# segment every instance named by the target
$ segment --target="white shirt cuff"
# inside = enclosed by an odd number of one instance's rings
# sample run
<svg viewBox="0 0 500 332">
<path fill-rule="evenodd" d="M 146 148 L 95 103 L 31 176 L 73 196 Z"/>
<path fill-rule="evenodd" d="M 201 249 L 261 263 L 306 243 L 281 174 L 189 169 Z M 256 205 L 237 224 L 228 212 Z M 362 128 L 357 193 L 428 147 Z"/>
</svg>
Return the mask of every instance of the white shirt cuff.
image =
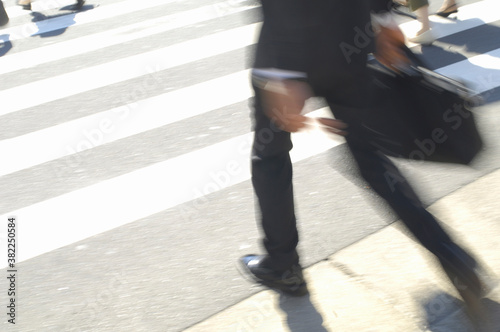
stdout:
<svg viewBox="0 0 500 332">
<path fill-rule="evenodd" d="M 282 80 L 289 79 L 307 79 L 307 74 L 303 72 L 289 70 L 285 70 L 276 68 L 253 68 L 252 71 L 252 76 L 257 76 L 261 78 L 270 79 Z"/>
</svg>

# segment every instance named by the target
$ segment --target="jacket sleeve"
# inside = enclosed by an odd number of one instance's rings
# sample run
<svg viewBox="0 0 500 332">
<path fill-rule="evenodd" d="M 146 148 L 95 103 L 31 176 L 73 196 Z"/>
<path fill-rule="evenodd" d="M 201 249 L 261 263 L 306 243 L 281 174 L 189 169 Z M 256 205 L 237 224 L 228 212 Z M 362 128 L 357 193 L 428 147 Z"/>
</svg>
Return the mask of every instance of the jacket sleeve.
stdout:
<svg viewBox="0 0 500 332">
<path fill-rule="evenodd" d="M 307 2 L 306 0 L 262 0 L 263 24 L 257 46 L 256 56 L 253 67 L 260 68 L 272 67 L 287 70 L 304 71 L 305 65 L 305 36 L 307 29 L 304 12 Z"/>
</svg>

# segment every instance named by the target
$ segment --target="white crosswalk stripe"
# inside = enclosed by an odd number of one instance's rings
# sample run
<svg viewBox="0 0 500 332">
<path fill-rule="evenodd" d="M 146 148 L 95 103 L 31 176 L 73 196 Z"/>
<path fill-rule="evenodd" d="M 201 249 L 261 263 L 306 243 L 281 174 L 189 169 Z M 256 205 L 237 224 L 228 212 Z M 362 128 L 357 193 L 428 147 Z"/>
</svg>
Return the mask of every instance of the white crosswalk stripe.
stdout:
<svg viewBox="0 0 500 332">
<path fill-rule="evenodd" d="M 12 41 L 26 38 L 68 27 L 73 25 L 82 24 L 94 23 L 98 21 L 133 12 L 137 9 L 137 3 L 133 0 L 129 0 L 123 2 L 101 7 L 91 12 L 83 12 L 76 14 L 59 16 L 54 18 L 50 18 L 39 23 L 28 23 L 18 26 L 2 30 L 1 33 L 9 35 L 9 41 Z M 144 0 L 141 5 L 141 8 L 149 8 L 167 4 L 171 2 L 175 2 L 175 0 L 166 1 L 162 0 Z M 39 7 L 34 1 L 34 11 L 40 9 L 42 10 L 49 7 L 43 6 L 43 2 Z"/>
<path fill-rule="evenodd" d="M 189 136 L 166 144 L 179 146 L 178 152 L 158 162 L 127 167 L 125 173 L 94 182 L 79 182 L 81 160 L 100 148 L 116 149 L 115 154 L 128 154 L 120 143 L 159 130 L 197 118 L 193 128 L 206 131 L 194 132 L 192 137 L 210 137 L 211 132 L 201 125 L 206 117 L 232 105 L 244 105 L 252 95 L 247 67 L 239 62 L 228 64 L 227 68 L 235 68 L 229 73 L 221 71 L 226 65 L 220 60 L 232 52 L 252 50 L 261 22 L 243 20 L 259 8 L 254 1 L 203 2 L 170 0 L 125 0 L 99 4 L 91 0 L 86 3 L 91 9 L 48 18 L 38 22 L 31 22 L 29 14 L 13 4 L 7 8 L 12 23 L 0 30 L 1 46 L 13 45 L 0 59 L 0 74 L 12 81 L 2 83 L 0 117 L 2 133 L 0 144 L 0 189 L 17 186 L 20 175 L 28 181 L 37 178 L 38 168 L 53 163 L 64 168 L 72 157 L 77 167 L 57 180 L 77 183 L 72 189 L 55 195 L 46 195 L 43 187 L 25 204 L 22 189 L 16 192 L 18 204 L 14 209 L 4 203 L 13 201 L 12 197 L 0 197 L 0 221 L 14 215 L 21 220 L 17 237 L 21 247 L 16 261 L 22 262 L 179 205 L 198 200 L 209 194 L 250 180 L 249 160 L 252 137 L 250 117 L 237 128 L 246 128 L 221 139 L 207 138 L 206 143 L 191 148 Z M 491 92 L 500 86 L 500 48 L 493 48 L 479 54 L 471 54 L 459 61 L 452 60 L 436 70 L 442 74 L 468 82 L 479 93 Z M 500 3 L 496 0 L 484 0 L 461 6 L 458 20 L 431 17 L 438 38 L 458 36 L 469 30 L 500 22 Z M 294 135 L 293 162 L 302 161 L 342 144 L 343 140 L 314 129 Z M 100 110 L 79 113 L 79 105 L 72 104 L 61 112 L 62 123 L 54 119 L 45 123 L 45 116 L 58 102 L 86 97 L 89 103 L 100 104 Z M 33 11 L 54 10 L 62 5 L 71 5 L 72 1 L 40 1 L 33 2 Z M 176 72 L 180 68 L 196 68 L 201 62 L 209 63 L 211 70 L 202 77 L 188 71 Z M 53 74 L 45 67 L 80 58 L 80 67 L 67 66 Z M 121 94 L 119 89 L 140 79 L 142 83 L 135 87 L 140 98 Z M 417 22 L 409 21 L 401 24 L 403 31 L 409 36 L 419 28 Z M 66 37 L 64 33 L 39 40 L 35 37 L 62 30 L 79 32 Z M 141 52 L 142 41 L 155 39 L 158 44 Z M 109 56 L 97 59 L 86 56 L 109 49 Z M 2 226 L 0 236 L 2 243 L 7 238 L 6 227 Z M 311 110 L 311 115 L 324 114 L 326 109 Z M 218 20 L 227 19 L 235 24 L 227 27 Z M 6 259 L 1 259 L 0 267 L 6 267 Z M 21 134 L 9 135 L 9 128 Z M 187 208 L 186 219 L 191 218 Z"/>
<path fill-rule="evenodd" d="M 38 81 L 2 91 L 0 97 L 8 106 L 0 114 L 2 115 L 90 90 L 96 88 L 101 88 L 115 83 L 142 76 L 146 73 L 152 73 L 198 60 L 205 57 L 219 54 L 250 45 L 254 40 L 255 25 L 245 27 L 219 33 L 206 37 L 171 46 L 166 48 L 118 60 L 101 65 Z M 30 94 L 30 98 L 23 99 L 22 96 Z M 202 53 L 201 49 L 207 51 Z M 99 77 L 98 81 L 93 79 Z M 79 82 L 73 85 L 72 82 Z"/>
<path fill-rule="evenodd" d="M 222 12 L 214 4 L 191 10 L 136 23 L 102 32 L 96 33 L 64 42 L 61 42 L 19 53 L 14 57 L 6 57 L 0 58 L 0 72 L 1 74 L 25 68 L 29 66 L 31 67 L 45 63 L 60 60 L 72 56 L 89 52 L 93 50 L 127 42 L 171 30 L 213 19 L 233 14 L 248 9 L 248 7 L 235 7 Z M 179 51 L 188 53 L 188 50 L 182 50 L 182 45 Z M 3 32 L 3 34 L 9 34 L 8 30 Z M 10 38 L 3 43 L 11 40 Z"/>
</svg>

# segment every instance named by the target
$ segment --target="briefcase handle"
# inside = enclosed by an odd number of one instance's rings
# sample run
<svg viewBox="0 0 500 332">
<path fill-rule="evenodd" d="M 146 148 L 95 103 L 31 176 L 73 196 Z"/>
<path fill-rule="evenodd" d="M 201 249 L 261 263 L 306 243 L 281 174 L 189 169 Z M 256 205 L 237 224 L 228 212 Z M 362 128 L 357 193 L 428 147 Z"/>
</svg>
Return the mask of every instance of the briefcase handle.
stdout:
<svg viewBox="0 0 500 332">
<path fill-rule="evenodd" d="M 477 94 L 477 92 L 470 88 L 467 83 L 448 77 L 438 73 L 430 69 L 423 59 L 414 53 L 406 45 L 402 45 L 402 50 L 411 62 L 410 68 L 400 70 L 404 73 L 402 74 L 423 79 L 428 82 L 427 86 L 435 86 L 439 88 L 443 88 L 449 91 L 459 95 L 464 99 L 466 99 L 470 105 L 478 106 L 484 103 L 483 99 Z"/>
<path fill-rule="evenodd" d="M 381 68 L 385 68 L 386 72 L 392 75 L 396 74 L 397 75 L 406 74 L 406 76 L 421 76 L 416 68 L 421 67 L 430 70 L 428 65 L 419 57 L 414 53 L 405 45 L 401 45 L 401 49 L 408 59 L 410 63 L 406 65 L 402 66 L 395 66 L 395 68 L 390 67 L 380 62 L 376 57 L 372 57 L 368 60 L 368 64 L 373 63 L 373 59 Z"/>
</svg>

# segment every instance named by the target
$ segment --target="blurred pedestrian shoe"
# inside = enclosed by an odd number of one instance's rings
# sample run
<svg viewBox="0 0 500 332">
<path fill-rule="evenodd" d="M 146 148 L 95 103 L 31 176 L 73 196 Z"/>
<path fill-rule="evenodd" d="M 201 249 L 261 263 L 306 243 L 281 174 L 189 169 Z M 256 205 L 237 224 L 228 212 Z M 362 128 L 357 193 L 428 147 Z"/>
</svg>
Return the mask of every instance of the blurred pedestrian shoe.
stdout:
<svg viewBox="0 0 500 332">
<path fill-rule="evenodd" d="M 447 7 L 442 10 L 440 10 L 435 14 L 437 15 L 445 18 L 454 13 L 457 13 L 458 11 L 458 6 L 457 4 L 453 4 Z"/>
<path fill-rule="evenodd" d="M 21 6 L 22 6 L 23 9 L 27 10 L 31 10 L 31 0 L 19 0 L 17 4 Z"/>
<path fill-rule="evenodd" d="M 456 244 L 452 243 L 442 243 L 440 252 L 437 256 L 445 272 L 455 288 L 464 301 L 468 313 L 470 317 L 478 322 L 486 320 L 486 311 L 481 300 L 489 291 L 489 285 L 487 285 L 485 277 L 481 276 L 482 267 L 480 267 L 477 261 Z"/>
<path fill-rule="evenodd" d="M 478 266 L 477 261 L 456 244 L 451 242 L 449 243 L 443 243 L 440 245 L 441 249 L 437 256 L 445 271 L 459 292 L 467 289 L 471 293 L 478 297 L 482 296 L 485 290 L 483 285 L 475 271 Z"/>
<path fill-rule="evenodd" d="M 9 21 L 9 19 L 8 14 L 7 14 L 2 1 L 0 1 L 0 26 L 6 25 Z"/>
<path fill-rule="evenodd" d="M 81 9 L 83 6 L 85 2 L 85 0 L 78 0 L 76 6 L 77 9 Z"/>
<path fill-rule="evenodd" d="M 293 296 L 303 296 L 308 294 L 307 286 L 303 278 L 302 272 L 302 268 L 297 264 L 283 271 L 278 271 L 271 268 L 267 262 L 267 256 L 249 255 L 239 258 L 240 270 L 244 275 L 249 277 L 254 281 L 270 288 L 281 291 Z"/>
<path fill-rule="evenodd" d="M 409 41 L 413 43 L 417 43 L 423 45 L 428 45 L 432 44 L 435 40 L 436 39 L 431 29 L 430 29 L 418 34 L 415 37 L 409 38 Z"/>
</svg>

